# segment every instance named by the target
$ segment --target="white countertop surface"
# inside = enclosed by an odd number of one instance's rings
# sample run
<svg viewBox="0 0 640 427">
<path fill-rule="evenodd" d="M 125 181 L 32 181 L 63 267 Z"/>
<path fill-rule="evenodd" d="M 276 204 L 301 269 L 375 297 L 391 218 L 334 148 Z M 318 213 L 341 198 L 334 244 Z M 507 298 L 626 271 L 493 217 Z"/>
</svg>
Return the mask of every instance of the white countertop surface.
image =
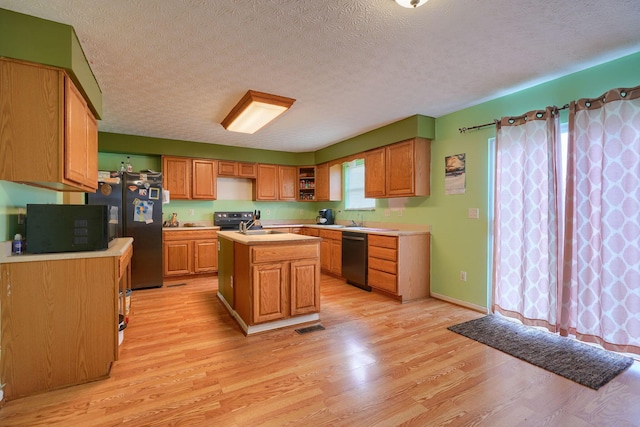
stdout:
<svg viewBox="0 0 640 427">
<path fill-rule="evenodd" d="M 318 237 L 308 236 L 290 233 L 247 235 L 234 231 L 219 231 L 217 236 L 225 238 L 247 245 L 266 244 L 288 242 L 296 242 L 322 240 Z"/>
<path fill-rule="evenodd" d="M 183 225 L 176 227 L 171 227 L 165 226 L 161 229 L 164 231 L 183 231 L 188 230 L 192 231 L 203 230 L 220 230 L 220 227 L 216 226 L 199 226 L 201 225 L 193 226 L 184 226 Z"/>
<path fill-rule="evenodd" d="M 263 228 L 268 229 L 274 228 L 273 229 L 290 227 L 292 228 L 299 227 L 312 228 L 322 230 L 334 230 L 344 232 L 353 232 L 393 236 L 416 235 L 429 234 L 429 231 L 425 230 L 414 230 L 408 229 L 404 230 L 400 230 L 396 228 L 388 227 L 353 227 L 341 225 L 327 225 L 305 224 L 275 224 L 271 225 L 267 224 L 263 224 Z"/>
<path fill-rule="evenodd" d="M 124 254 L 133 242 L 133 238 L 129 237 L 113 239 L 108 249 L 104 250 L 80 252 L 72 252 L 41 254 L 32 254 L 26 253 L 19 255 L 9 255 L 8 257 L 4 251 L 0 251 L 0 264 L 5 263 L 28 262 L 59 260 L 88 258 L 109 257 L 118 257 Z"/>
</svg>

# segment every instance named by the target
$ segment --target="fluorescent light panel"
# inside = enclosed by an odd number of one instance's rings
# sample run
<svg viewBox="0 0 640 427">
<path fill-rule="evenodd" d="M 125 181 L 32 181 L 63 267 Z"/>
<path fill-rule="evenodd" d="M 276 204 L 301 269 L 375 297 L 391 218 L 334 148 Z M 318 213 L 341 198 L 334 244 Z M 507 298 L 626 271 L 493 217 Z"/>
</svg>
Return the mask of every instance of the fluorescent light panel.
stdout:
<svg viewBox="0 0 640 427">
<path fill-rule="evenodd" d="M 295 99 L 249 90 L 221 123 L 224 128 L 230 131 L 253 134 L 287 110 L 295 101 Z"/>
</svg>

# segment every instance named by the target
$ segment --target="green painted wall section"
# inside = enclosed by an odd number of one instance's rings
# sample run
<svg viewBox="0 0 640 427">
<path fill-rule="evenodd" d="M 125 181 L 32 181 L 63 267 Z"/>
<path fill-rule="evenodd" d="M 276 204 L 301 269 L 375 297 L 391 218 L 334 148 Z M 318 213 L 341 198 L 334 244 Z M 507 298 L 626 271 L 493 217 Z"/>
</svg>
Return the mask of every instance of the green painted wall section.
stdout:
<svg viewBox="0 0 640 427">
<path fill-rule="evenodd" d="M 293 153 L 278 151 L 254 149 L 221 145 L 150 137 L 101 132 L 99 132 L 99 152 L 123 153 L 126 157 L 127 153 L 153 155 L 170 155 L 254 162 L 293 165 L 308 165 L 315 164 L 313 153 Z"/>
<path fill-rule="evenodd" d="M 4 9 L 0 9 L 0 57 L 6 57 L 44 64 L 66 69 L 84 94 L 91 106 L 94 113 L 98 119 L 102 117 L 102 93 L 83 52 L 74 30 L 71 26 L 50 21 L 18 13 Z"/>
<path fill-rule="evenodd" d="M 398 121 L 332 145 L 326 148 L 320 150 L 315 153 L 315 159 L 317 164 L 365 151 L 396 142 L 416 137 L 420 137 L 431 139 L 435 137 L 435 118 L 420 115 L 416 115 Z"/>
<path fill-rule="evenodd" d="M 0 180 L 0 241 L 11 240 L 17 232 L 25 236 L 24 224 L 18 225 L 18 217 L 19 209 L 26 209 L 26 204 L 37 204 L 62 203 L 62 193 L 47 190 L 16 183 Z M 5 248 L 0 248 L 1 251 Z"/>
<path fill-rule="evenodd" d="M 488 249 L 490 216 L 488 212 L 489 138 L 495 137 L 495 127 L 490 127 L 460 135 L 458 128 L 467 127 L 488 123 L 503 116 L 520 115 L 530 110 L 541 109 L 551 105 L 562 106 L 574 100 L 599 96 L 611 88 L 640 86 L 640 52 L 632 55 L 551 81 L 537 86 L 441 117 L 436 120 L 436 139 L 432 145 L 431 198 L 412 212 L 411 218 L 424 217 L 433 226 L 432 241 L 432 264 L 431 291 L 484 307 L 489 305 L 490 282 L 488 278 Z M 467 153 L 467 186 L 465 195 L 444 195 L 444 157 L 458 153 Z M 466 219 L 469 207 L 480 207 L 480 220 Z M 458 276 L 461 269 L 467 272 L 467 282 L 461 282 Z"/>
</svg>

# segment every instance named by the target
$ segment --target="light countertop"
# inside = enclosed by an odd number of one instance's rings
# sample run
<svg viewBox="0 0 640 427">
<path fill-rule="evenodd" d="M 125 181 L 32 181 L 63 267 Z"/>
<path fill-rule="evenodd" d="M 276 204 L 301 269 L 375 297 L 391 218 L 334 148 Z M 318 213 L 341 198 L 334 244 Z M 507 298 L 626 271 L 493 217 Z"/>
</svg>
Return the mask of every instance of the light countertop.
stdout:
<svg viewBox="0 0 640 427">
<path fill-rule="evenodd" d="M 200 226 L 201 225 L 193 226 L 186 226 L 180 225 L 182 226 L 174 227 L 163 227 L 162 230 L 165 231 L 183 231 L 188 230 L 192 231 L 203 230 L 220 230 L 220 227 L 216 226 L 204 226 L 206 225 Z"/>
<path fill-rule="evenodd" d="M 133 238 L 128 237 L 113 240 L 108 248 L 104 250 L 77 252 L 51 253 L 43 254 L 35 254 L 25 253 L 21 255 L 9 255 L 8 257 L 4 251 L 0 251 L 0 264 L 5 263 L 29 262 L 59 260 L 88 258 L 111 257 L 118 257 L 123 255 L 133 242 Z"/>
<path fill-rule="evenodd" d="M 268 229 L 288 228 L 286 227 L 294 228 L 299 227 L 312 228 L 320 230 L 334 230 L 344 232 L 354 232 L 392 236 L 419 235 L 431 233 L 427 230 L 399 229 L 391 227 L 366 227 L 368 226 L 360 227 L 355 227 L 340 225 L 328 225 L 306 224 L 263 224 L 263 228 Z"/>
<path fill-rule="evenodd" d="M 320 241 L 319 237 L 308 236 L 290 233 L 246 235 L 235 231 L 218 231 L 218 236 L 247 245 L 254 245 L 289 242 L 299 242 Z"/>
</svg>

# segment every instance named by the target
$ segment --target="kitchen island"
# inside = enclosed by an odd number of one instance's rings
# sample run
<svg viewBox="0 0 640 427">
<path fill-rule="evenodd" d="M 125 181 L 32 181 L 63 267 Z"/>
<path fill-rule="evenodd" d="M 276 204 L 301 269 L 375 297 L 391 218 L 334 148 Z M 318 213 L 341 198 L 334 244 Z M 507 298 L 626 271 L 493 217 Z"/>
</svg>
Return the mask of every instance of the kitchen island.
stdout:
<svg viewBox="0 0 640 427">
<path fill-rule="evenodd" d="M 263 234 L 245 234 L 235 231 L 219 231 L 219 285 L 218 296 L 230 313 L 236 320 L 246 335 L 299 324 L 318 321 L 320 317 L 320 238 L 295 234 L 270 231 L 265 230 Z"/>
</svg>

